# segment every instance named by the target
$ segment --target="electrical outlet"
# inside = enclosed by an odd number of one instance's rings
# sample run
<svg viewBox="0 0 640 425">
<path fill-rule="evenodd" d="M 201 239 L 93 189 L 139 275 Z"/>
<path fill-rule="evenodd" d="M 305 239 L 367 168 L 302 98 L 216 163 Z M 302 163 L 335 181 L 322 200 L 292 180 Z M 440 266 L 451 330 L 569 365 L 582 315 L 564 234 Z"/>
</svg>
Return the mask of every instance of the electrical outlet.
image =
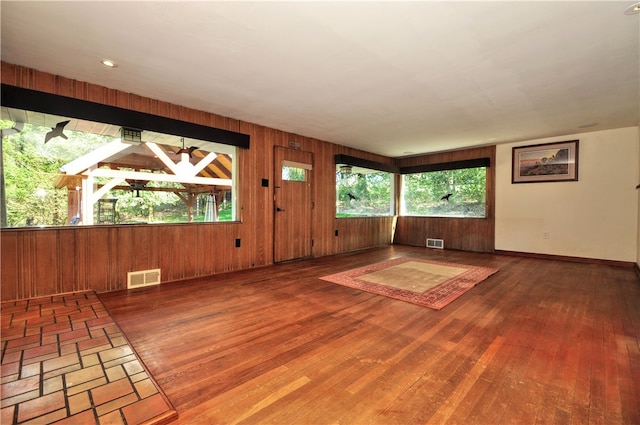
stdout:
<svg viewBox="0 0 640 425">
<path fill-rule="evenodd" d="M 546 231 L 547 232 L 543 232 L 543 239 L 550 239 L 550 232 Z"/>
</svg>

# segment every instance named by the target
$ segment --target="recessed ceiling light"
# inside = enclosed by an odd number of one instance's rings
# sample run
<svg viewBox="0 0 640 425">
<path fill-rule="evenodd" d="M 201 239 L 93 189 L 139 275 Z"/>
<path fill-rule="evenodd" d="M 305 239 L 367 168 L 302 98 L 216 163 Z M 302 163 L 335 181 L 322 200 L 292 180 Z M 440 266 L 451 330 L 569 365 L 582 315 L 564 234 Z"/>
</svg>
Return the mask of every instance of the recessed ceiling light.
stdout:
<svg viewBox="0 0 640 425">
<path fill-rule="evenodd" d="M 638 14 L 640 13 L 640 2 L 639 2 L 630 6 L 625 10 L 625 14 L 629 15 Z"/>
<path fill-rule="evenodd" d="M 105 66 L 110 68 L 114 68 L 118 66 L 118 65 L 115 61 L 108 59 L 104 59 L 100 62 Z"/>
</svg>

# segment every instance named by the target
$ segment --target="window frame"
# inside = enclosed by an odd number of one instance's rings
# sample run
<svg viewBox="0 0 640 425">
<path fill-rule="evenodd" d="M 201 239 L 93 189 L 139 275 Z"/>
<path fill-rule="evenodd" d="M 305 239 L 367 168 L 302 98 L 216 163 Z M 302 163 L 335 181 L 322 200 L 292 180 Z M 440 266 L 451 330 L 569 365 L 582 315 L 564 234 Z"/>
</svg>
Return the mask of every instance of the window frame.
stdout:
<svg viewBox="0 0 640 425">
<path fill-rule="evenodd" d="M 307 182 L 308 178 L 308 171 L 312 170 L 312 165 L 288 160 L 283 160 L 281 164 L 280 173 L 281 171 L 281 178 L 283 181 L 296 182 L 302 183 Z M 290 173 L 285 173 L 285 169 L 294 170 L 301 170 L 302 172 L 303 179 L 289 178 L 291 177 Z"/>
<path fill-rule="evenodd" d="M 406 217 L 416 217 L 446 219 L 490 219 L 490 205 L 488 195 L 490 192 L 490 180 L 491 158 L 487 157 L 481 157 L 470 159 L 410 166 L 400 167 L 400 173 L 402 177 L 399 183 L 399 215 Z M 413 174 L 468 169 L 473 168 L 485 168 L 485 177 L 484 216 L 480 217 L 476 216 L 431 215 L 406 214 L 404 211 L 404 175 Z"/>
<path fill-rule="evenodd" d="M 487 188 L 487 183 L 488 167 L 470 167 L 468 168 L 461 168 L 450 170 L 430 171 L 419 173 L 411 173 L 403 174 L 400 184 L 400 215 L 407 217 L 453 218 L 460 219 L 485 219 L 488 217 Z M 406 182 L 405 177 L 420 174 L 445 173 L 463 170 L 472 170 L 474 169 L 482 170 L 484 182 L 483 202 L 477 205 L 483 208 L 482 215 L 448 214 L 443 212 L 437 213 L 420 213 L 415 211 L 407 212 L 407 202 L 405 197 L 406 187 Z M 450 192 L 446 192 L 436 195 L 443 197 L 434 199 L 439 203 L 428 208 L 450 208 L 451 204 L 450 196 L 454 196 L 454 202 L 460 192 L 456 193 L 455 191 Z M 463 204 L 467 209 L 470 204 Z M 453 206 L 455 208 L 458 204 L 454 203 Z"/>
<path fill-rule="evenodd" d="M 400 169 L 396 166 L 365 159 L 342 154 L 335 154 L 334 160 L 336 175 L 335 186 L 336 184 L 336 194 L 334 216 L 337 219 L 362 218 L 381 218 L 395 216 L 397 211 L 397 200 L 396 191 L 397 187 L 396 180 Z M 383 173 L 389 173 L 390 187 L 389 211 L 387 215 L 355 215 L 342 217 L 338 215 L 338 182 L 337 178 L 339 170 L 341 166 L 353 167 Z"/>
<path fill-rule="evenodd" d="M 380 213 L 378 214 L 351 214 L 342 216 L 338 214 L 347 214 L 345 211 L 341 212 L 338 210 L 339 202 L 342 202 L 339 198 L 339 179 L 336 177 L 336 203 L 335 218 L 356 218 L 387 217 L 394 216 L 396 208 L 395 205 L 395 174 L 389 173 L 385 171 L 359 168 L 352 174 L 387 174 L 389 181 L 389 208 L 385 214 Z M 358 202 L 359 200 L 356 195 L 349 193 L 353 197 L 349 202 Z M 340 173 L 337 165 L 336 176 Z M 370 172 L 361 172 L 363 171 L 372 171 Z"/>
<path fill-rule="evenodd" d="M 140 112 L 99 103 L 32 90 L 5 84 L 1 84 L 0 89 L 4 108 L 27 112 L 43 113 L 55 116 L 89 121 L 101 124 L 109 124 L 126 128 L 138 129 L 142 131 L 146 130 L 178 137 L 185 137 L 213 143 L 212 148 L 216 145 L 226 145 L 233 151 L 231 164 L 232 220 L 224 223 L 240 221 L 238 206 L 239 198 L 238 187 L 239 183 L 238 166 L 238 159 L 239 149 L 250 149 L 250 136 L 246 134 Z M 48 228 L 70 226 L 66 225 L 43 225 Z M 180 221 L 179 224 L 198 224 L 198 222 Z M 7 226 L 3 219 L 2 228 L 21 228 Z M 167 222 L 158 224 L 175 224 Z M 70 217 L 67 222 L 71 221 Z"/>
</svg>

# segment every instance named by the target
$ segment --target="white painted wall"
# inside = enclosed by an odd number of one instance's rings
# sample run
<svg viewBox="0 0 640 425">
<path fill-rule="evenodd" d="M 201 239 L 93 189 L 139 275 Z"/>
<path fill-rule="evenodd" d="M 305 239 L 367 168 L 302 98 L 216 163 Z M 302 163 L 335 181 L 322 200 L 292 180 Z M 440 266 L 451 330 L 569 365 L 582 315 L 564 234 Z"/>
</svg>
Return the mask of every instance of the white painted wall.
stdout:
<svg viewBox="0 0 640 425">
<path fill-rule="evenodd" d="M 640 240 L 639 193 L 635 190 L 640 174 L 640 127 L 625 128 L 563 136 L 498 145 L 496 155 L 496 231 L 495 248 L 499 250 L 634 262 L 640 262 L 638 247 Z M 517 146 L 572 140 L 579 139 L 579 180 L 574 182 L 560 182 L 511 184 L 512 158 L 512 147 Z M 544 233 L 550 234 L 548 240 L 543 237 Z"/>
<path fill-rule="evenodd" d="M 640 270 L 640 189 L 636 190 L 638 194 L 638 215 L 637 242 L 636 265 Z M 637 178 L 637 185 L 640 185 L 640 172 Z M 640 130 L 638 133 L 638 143 L 640 146 Z M 640 164 L 640 151 L 638 154 L 638 163 Z"/>
</svg>

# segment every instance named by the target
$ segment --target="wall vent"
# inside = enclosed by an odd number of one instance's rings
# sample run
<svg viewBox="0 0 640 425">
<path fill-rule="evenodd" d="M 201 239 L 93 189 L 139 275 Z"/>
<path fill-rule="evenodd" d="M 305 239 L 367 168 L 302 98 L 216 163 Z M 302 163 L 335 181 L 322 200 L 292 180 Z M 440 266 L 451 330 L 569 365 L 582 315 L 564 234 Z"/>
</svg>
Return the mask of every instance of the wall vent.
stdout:
<svg viewBox="0 0 640 425">
<path fill-rule="evenodd" d="M 127 287 L 128 289 L 148 286 L 160 284 L 161 278 L 161 269 L 152 269 L 149 270 L 130 272 L 127 273 Z"/>
<path fill-rule="evenodd" d="M 431 248 L 444 249 L 444 241 L 441 239 L 437 239 L 427 238 L 426 243 L 426 247 Z"/>
</svg>

